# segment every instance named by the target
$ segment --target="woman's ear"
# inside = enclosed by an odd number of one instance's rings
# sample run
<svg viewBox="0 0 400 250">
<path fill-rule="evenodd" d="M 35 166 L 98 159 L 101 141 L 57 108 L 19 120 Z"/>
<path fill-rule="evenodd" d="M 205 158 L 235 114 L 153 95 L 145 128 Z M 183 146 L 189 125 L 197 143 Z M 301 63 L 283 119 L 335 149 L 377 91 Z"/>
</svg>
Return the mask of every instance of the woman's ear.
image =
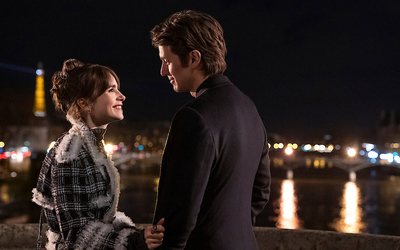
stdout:
<svg viewBox="0 0 400 250">
<path fill-rule="evenodd" d="M 81 98 L 77 100 L 77 103 L 81 110 L 82 111 L 85 113 L 90 113 L 91 111 L 91 109 L 87 101 L 88 100 L 83 99 L 85 98 Z"/>
<path fill-rule="evenodd" d="M 81 98 L 77 100 L 77 103 L 80 108 L 84 110 L 87 106 L 87 101 L 83 98 Z"/>
<path fill-rule="evenodd" d="M 196 50 L 192 50 L 189 54 L 189 66 L 193 68 L 194 68 L 198 67 L 201 63 L 201 55 L 200 51 Z"/>
</svg>

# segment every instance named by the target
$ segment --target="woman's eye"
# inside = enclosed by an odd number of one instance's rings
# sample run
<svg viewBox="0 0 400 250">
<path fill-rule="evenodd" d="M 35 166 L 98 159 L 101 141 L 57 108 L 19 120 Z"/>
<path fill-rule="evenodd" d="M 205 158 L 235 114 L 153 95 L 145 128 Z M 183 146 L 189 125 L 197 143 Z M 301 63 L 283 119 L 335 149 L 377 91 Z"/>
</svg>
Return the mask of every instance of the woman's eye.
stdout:
<svg viewBox="0 0 400 250">
<path fill-rule="evenodd" d="M 114 91 L 114 88 L 109 89 L 109 93 L 110 92 Z"/>
</svg>

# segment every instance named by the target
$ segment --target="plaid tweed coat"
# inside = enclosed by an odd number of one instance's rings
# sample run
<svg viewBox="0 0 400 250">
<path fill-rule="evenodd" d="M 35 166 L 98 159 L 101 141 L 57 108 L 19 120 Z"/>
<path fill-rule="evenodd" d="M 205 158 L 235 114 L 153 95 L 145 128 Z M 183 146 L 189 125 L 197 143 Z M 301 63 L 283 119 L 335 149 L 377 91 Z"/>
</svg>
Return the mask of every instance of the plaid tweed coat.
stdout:
<svg viewBox="0 0 400 250">
<path fill-rule="evenodd" d="M 128 239 L 132 233 L 131 229 L 134 225 L 130 218 L 124 214 L 116 211 L 120 192 L 119 185 L 119 173 L 105 152 L 101 134 L 98 140 L 95 133 L 83 123 L 73 123 L 72 128 L 57 140 L 56 144 L 48 153 L 44 159 L 38 180 L 37 186 L 33 191 L 33 202 L 45 208 L 48 227 L 47 233 L 48 241 L 45 249 L 126 249 Z"/>
</svg>

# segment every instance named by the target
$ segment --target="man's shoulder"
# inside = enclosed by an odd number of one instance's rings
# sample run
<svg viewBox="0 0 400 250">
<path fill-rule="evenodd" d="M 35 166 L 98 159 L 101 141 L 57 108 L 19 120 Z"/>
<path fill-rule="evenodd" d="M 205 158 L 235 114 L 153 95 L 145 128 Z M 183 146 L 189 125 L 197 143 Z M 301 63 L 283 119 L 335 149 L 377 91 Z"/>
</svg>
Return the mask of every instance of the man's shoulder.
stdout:
<svg viewBox="0 0 400 250">
<path fill-rule="evenodd" d="M 196 98 L 192 100 L 185 104 L 182 108 L 191 108 L 199 111 L 204 110 L 210 109 L 212 110 L 229 108 L 227 107 L 239 106 L 243 107 L 249 105 L 253 106 L 254 104 L 250 97 L 249 97 L 238 88 L 231 83 L 230 84 L 222 85 L 214 88 L 208 89 L 203 93 Z"/>
</svg>

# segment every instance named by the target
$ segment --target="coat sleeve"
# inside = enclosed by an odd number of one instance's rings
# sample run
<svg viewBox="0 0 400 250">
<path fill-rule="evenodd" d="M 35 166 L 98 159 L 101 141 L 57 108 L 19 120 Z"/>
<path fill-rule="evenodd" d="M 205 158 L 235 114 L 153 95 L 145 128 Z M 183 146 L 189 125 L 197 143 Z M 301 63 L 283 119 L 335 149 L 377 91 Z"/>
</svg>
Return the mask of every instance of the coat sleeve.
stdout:
<svg viewBox="0 0 400 250">
<path fill-rule="evenodd" d="M 263 210 L 265 206 L 268 202 L 270 194 L 270 186 L 271 180 L 270 169 L 269 158 L 268 154 L 269 150 L 266 133 L 264 128 L 264 132 L 265 138 L 264 145 L 260 161 L 253 185 L 252 202 L 252 208 L 251 213 L 253 226 L 256 220 L 256 216 Z"/>
<path fill-rule="evenodd" d="M 126 249 L 128 238 L 132 231 L 127 228 L 119 230 L 115 229 L 112 223 L 107 223 L 99 219 L 106 209 L 106 204 L 103 204 L 104 208 L 93 205 L 92 200 L 106 194 L 106 187 L 100 173 L 87 166 L 89 160 L 81 153 L 79 159 L 72 160 L 71 162 L 58 163 L 52 170 L 52 194 L 54 201 L 54 207 L 63 244 L 69 249 Z"/>
<path fill-rule="evenodd" d="M 189 108 L 183 108 L 177 112 L 172 123 L 163 156 L 156 208 L 154 222 L 158 222 L 161 218 L 165 218 L 164 226 L 166 230 L 164 234 L 164 238 L 163 243 L 160 249 L 184 249 L 189 236 L 195 226 L 198 215 L 208 181 L 215 154 L 215 148 L 212 135 L 204 119 L 196 110 Z"/>
</svg>

